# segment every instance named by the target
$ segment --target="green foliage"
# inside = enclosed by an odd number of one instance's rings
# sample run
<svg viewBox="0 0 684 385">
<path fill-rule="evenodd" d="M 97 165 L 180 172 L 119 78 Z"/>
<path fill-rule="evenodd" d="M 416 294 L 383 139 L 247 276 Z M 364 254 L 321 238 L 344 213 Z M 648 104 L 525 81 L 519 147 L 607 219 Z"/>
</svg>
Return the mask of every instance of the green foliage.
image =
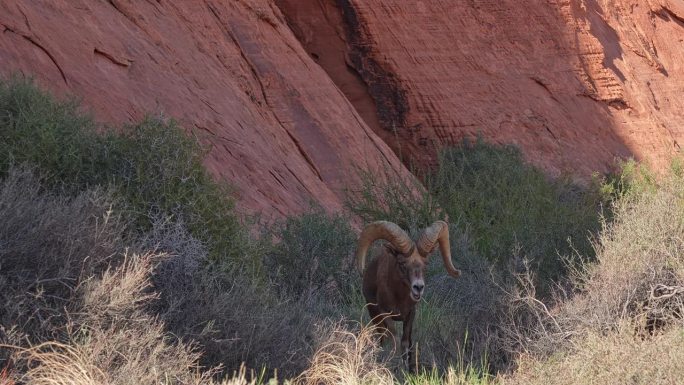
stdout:
<svg viewBox="0 0 684 385">
<path fill-rule="evenodd" d="M 584 256 L 593 256 L 593 250 L 588 237 L 599 229 L 599 212 L 601 196 L 595 187 L 583 188 L 565 179 L 551 180 L 538 169 L 525 163 L 519 150 L 511 146 L 502 147 L 490 145 L 479 140 L 473 144 L 465 143 L 441 152 L 439 169 L 429 178 L 430 189 L 450 217 L 460 219 L 460 227 L 470 234 L 475 251 L 489 260 L 497 262 L 507 262 L 515 249 L 521 256 L 531 259 L 540 270 L 539 274 L 543 279 L 558 278 L 563 269 L 559 255 L 568 256 L 577 253 Z"/>
<path fill-rule="evenodd" d="M 365 224 L 376 220 L 387 220 L 395 223 L 404 229 L 413 230 L 426 227 L 436 220 L 444 218 L 437 202 L 427 190 L 414 179 L 407 181 L 402 179 L 392 172 L 386 170 L 380 174 L 360 170 L 361 181 L 359 190 L 349 190 L 346 204 L 349 210 L 363 219 Z"/>
<path fill-rule="evenodd" d="M 316 295 L 324 295 L 333 291 L 335 297 L 344 299 L 348 304 L 353 298 L 353 292 L 358 287 L 359 281 L 350 254 L 355 245 L 356 237 L 347 219 L 337 214 L 329 215 L 320 208 L 316 208 L 298 216 L 289 217 L 283 221 L 275 224 L 270 230 L 272 234 L 278 241 L 266 258 L 266 265 L 275 284 L 287 292 L 299 298 L 306 298 Z"/>
<path fill-rule="evenodd" d="M 135 231 L 146 231 L 155 217 L 172 215 L 181 218 L 195 236 L 209 245 L 211 257 L 216 260 L 244 263 L 245 256 L 251 254 L 253 245 L 233 211 L 234 204 L 225 185 L 213 181 L 202 166 L 203 152 L 198 143 L 184 134 L 183 130 L 173 122 L 149 118 L 136 125 L 125 127 L 118 133 L 97 134 L 94 122 L 87 116 L 78 111 L 78 104 L 72 100 L 60 102 L 39 89 L 30 81 L 13 78 L 0 82 L 0 176 L 5 175 L 12 164 L 28 163 L 45 175 L 50 186 L 76 193 L 92 186 L 111 186 L 122 203 L 122 209 L 133 221 Z M 257 257 L 249 261 L 253 270 L 258 268 Z"/>
<path fill-rule="evenodd" d="M 657 188 L 657 179 L 655 174 L 648 168 L 632 159 L 619 163 L 617 172 L 602 179 L 600 185 L 600 192 L 604 200 L 615 202 L 627 196 L 642 194 L 648 192 L 655 192 Z M 675 158 L 671 165 L 671 172 L 673 176 L 682 176 L 681 160 Z"/>
<path fill-rule="evenodd" d="M 74 100 L 58 101 L 51 96 L 37 88 L 32 82 L 18 78 L 12 78 L 8 80 L 0 80 L 0 144 L 0 176 L 5 176 L 12 164 L 29 163 L 46 172 L 49 182 L 83 180 L 83 173 L 89 173 L 87 162 L 93 162 L 87 159 L 91 153 L 95 136 L 93 135 L 95 127 L 91 119 L 85 115 L 78 112 L 78 104 Z"/>
<path fill-rule="evenodd" d="M 462 364 L 453 367 L 449 367 L 444 373 L 440 373 L 438 370 L 434 369 L 430 371 L 425 371 L 415 374 L 405 374 L 403 384 L 408 385 L 488 385 L 497 383 L 493 376 L 477 368 L 466 364 Z"/>
<path fill-rule="evenodd" d="M 210 256 L 214 259 L 225 259 L 251 263 L 251 270 L 259 268 L 256 259 L 245 261 L 244 257 L 250 254 L 251 243 L 243 227 L 234 213 L 234 204 L 226 185 L 213 181 L 202 166 L 203 153 L 198 143 L 185 135 L 173 121 L 168 122 L 152 119 L 147 119 L 134 126 L 125 127 L 121 134 L 110 133 L 98 139 L 97 164 L 93 177 L 100 183 L 114 184 L 128 205 L 127 210 L 135 220 L 138 228 L 149 229 L 150 219 L 162 215 L 173 215 L 181 218 L 193 235 L 210 246 Z"/>
<path fill-rule="evenodd" d="M 425 176 L 426 190 L 394 177 L 380 178 L 366 174 L 363 179 L 362 188 L 348 199 L 348 207 L 367 222 L 380 219 L 393 221 L 406 229 L 415 230 L 445 216 L 469 237 L 474 252 L 495 263 L 508 263 L 512 256 L 529 258 L 539 270 L 539 277 L 544 280 L 557 278 L 563 273 L 565 264 L 559 256 L 572 256 L 578 254 L 591 257 L 593 252 L 589 237 L 598 230 L 600 207 L 611 191 L 600 191 L 598 182 L 583 188 L 566 179 L 551 180 L 540 170 L 525 163 L 520 151 L 512 146 L 493 146 L 479 140 L 474 143 L 465 142 L 457 146 L 443 150 L 440 155 L 438 168 Z"/>
</svg>

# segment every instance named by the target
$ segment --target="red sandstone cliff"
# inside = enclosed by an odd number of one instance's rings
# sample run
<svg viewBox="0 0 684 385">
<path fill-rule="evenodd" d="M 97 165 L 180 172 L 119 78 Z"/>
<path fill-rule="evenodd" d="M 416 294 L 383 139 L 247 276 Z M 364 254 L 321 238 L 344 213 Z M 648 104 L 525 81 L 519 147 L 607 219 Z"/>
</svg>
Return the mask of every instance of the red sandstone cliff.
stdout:
<svg viewBox="0 0 684 385">
<path fill-rule="evenodd" d="M 187 129 L 193 129 L 212 146 L 206 164 L 214 174 L 229 181 L 237 188 L 240 205 L 244 210 L 262 212 L 271 217 L 300 211 L 314 201 L 334 210 L 341 207 L 344 188 L 354 182 L 354 168 L 383 167 L 411 177 L 389 148 L 368 127 L 323 70 L 308 56 L 286 24 L 278 8 L 267 0 L 219 1 L 58 0 L 42 2 L 0 0 L 0 73 L 6 74 L 19 71 L 36 77 L 39 83 L 58 92 L 78 95 L 101 122 L 114 123 L 134 121 L 149 113 L 174 117 Z"/>
<path fill-rule="evenodd" d="M 42 85 L 58 92 L 78 95 L 101 122 L 114 123 L 134 121 L 149 113 L 174 117 L 213 146 L 206 164 L 215 175 L 236 185 L 241 208 L 277 216 L 301 210 L 312 199 L 332 209 L 340 208 L 345 185 L 354 185 L 353 169 L 388 167 L 405 176 L 409 175 L 395 156 L 431 164 L 437 147 L 480 134 L 488 141 L 519 144 L 529 160 L 554 174 L 567 170 L 583 177 L 595 170 L 606 171 L 616 156 L 635 156 L 661 168 L 678 148 L 683 134 L 684 42 L 684 3 L 680 0 L 401 0 L 207 0 L 203 1 L 57 0 L 46 2 L 0 0 L 0 74 L 19 71 L 35 76 Z"/>
<path fill-rule="evenodd" d="M 678 152 L 684 129 L 684 98 L 678 97 L 684 89 L 684 3 L 680 0 L 478 0 L 462 1 L 440 0 L 277 0 L 292 28 L 309 52 L 327 71 L 379 135 L 404 158 L 429 163 L 434 160 L 434 148 L 480 134 L 488 141 L 518 144 L 530 161 L 556 174 L 566 170 L 585 177 L 593 171 L 606 171 L 616 157 L 634 156 L 661 169 L 673 153 Z"/>
</svg>

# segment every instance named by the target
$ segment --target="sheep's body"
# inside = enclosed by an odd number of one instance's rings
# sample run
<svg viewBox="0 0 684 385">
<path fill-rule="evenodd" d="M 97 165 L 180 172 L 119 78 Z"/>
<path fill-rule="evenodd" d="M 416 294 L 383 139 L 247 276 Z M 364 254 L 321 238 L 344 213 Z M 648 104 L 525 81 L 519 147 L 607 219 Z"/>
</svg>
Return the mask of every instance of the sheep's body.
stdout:
<svg viewBox="0 0 684 385">
<path fill-rule="evenodd" d="M 446 270 L 452 277 L 458 277 L 460 273 L 451 262 L 448 228 L 446 222 L 438 221 L 424 230 L 416 243 L 410 239 L 406 233 L 394 223 L 381 221 L 368 224 L 361 234 L 356 255 L 358 267 L 363 276 L 362 291 L 367 303 L 368 311 L 373 323 L 383 332 L 383 336 L 394 335 L 393 321 L 403 321 L 403 331 L 401 341 L 402 354 L 409 369 L 415 370 L 412 349 L 412 327 L 415 316 L 416 305 L 421 299 L 425 285 L 423 277 L 428 255 L 432 252 L 436 242 L 439 244 Z M 389 241 L 364 272 L 365 259 L 368 248 L 377 238 Z"/>
<path fill-rule="evenodd" d="M 369 264 L 363 276 L 362 292 L 366 300 L 369 314 L 375 325 L 380 328 L 384 335 L 395 333 L 392 321 L 401 321 L 403 325 L 401 344 L 402 352 L 407 363 L 412 369 L 413 363 L 411 349 L 413 345 L 412 340 L 412 328 L 417 301 L 411 298 L 409 283 L 404 279 L 392 251 L 387 247 Z"/>
</svg>

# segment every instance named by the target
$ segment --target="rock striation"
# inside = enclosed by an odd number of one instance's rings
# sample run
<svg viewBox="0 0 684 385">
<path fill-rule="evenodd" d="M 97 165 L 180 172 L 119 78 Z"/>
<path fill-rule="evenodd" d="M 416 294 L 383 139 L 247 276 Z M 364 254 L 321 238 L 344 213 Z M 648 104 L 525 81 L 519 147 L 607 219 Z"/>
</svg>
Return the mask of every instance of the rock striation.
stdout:
<svg viewBox="0 0 684 385">
<path fill-rule="evenodd" d="M 357 169 L 382 170 L 408 178 L 412 177 L 391 150 L 367 125 L 321 67 L 308 55 L 287 25 L 279 9 L 267 0 L 196 1 L 64 0 L 41 2 L 6 0 L 0 3 L 0 74 L 20 72 L 35 77 L 40 84 L 60 94 L 77 95 L 101 123 L 118 124 L 136 121 L 149 114 L 173 117 L 211 147 L 205 163 L 213 174 L 235 186 L 240 209 L 250 213 L 259 213 L 270 219 L 302 211 L 314 202 L 334 211 L 342 208 L 345 187 L 355 185 Z"/>
<path fill-rule="evenodd" d="M 435 161 L 436 148 L 479 136 L 490 142 L 517 144 L 529 160 L 555 176 L 566 171 L 585 178 L 594 171 L 607 172 L 617 157 L 635 157 L 661 169 L 666 167 L 671 156 L 678 152 L 684 130 L 682 110 L 684 99 L 676 97 L 684 88 L 684 3 L 676 0 L 476 0 L 455 2 L 447 0 L 277 0 L 293 30 L 309 53 L 321 64 L 360 111 L 374 107 L 375 114 L 365 120 L 405 161 L 428 165 Z M 339 73 L 343 63 L 362 83 L 352 87 Z M 330 49 L 341 44 L 346 48 L 343 57 Z M 367 98 L 358 97 L 359 90 L 365 90 Z"/>
<path fill-rule="evenodd" d="M 115 125 L 136 121 L 149 114 L 173 117 L 211 148 L 205 163 L 214 175 L 235 185 L 240 208 L 273 219 L 304 210 L 313 201 L 333 210 L 342 208 L 345 187 L 357 184 L 356 169 L 387 171 L 411 179 L 405 164 L 434 165 L 438 148 L 478 136 L 490 142 L 519 145 L 528 160 L 554 176 L 568 172 L 585 180 L 593 171 L 608 172 L 616 158 L 633 156 L 663 170 L 684 139 L 684 3 L 679 0 L 399 0 L 204 0 L 200 1 L 58 0 L 47 2 L 4 0 L 0 2 L 0 74 L 24 73 L 60 95 L 77 95 L 100 122 Z"/>
</svg>

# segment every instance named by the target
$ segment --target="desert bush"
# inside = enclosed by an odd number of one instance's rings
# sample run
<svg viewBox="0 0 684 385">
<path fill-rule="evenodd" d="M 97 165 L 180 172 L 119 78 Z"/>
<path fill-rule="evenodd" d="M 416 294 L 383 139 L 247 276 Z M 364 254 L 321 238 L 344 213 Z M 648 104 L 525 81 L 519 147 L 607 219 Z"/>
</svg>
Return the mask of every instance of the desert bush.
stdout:
<svg viewBox="0 0 684 385">
<path fill-rule="evenodd" d="M 212 372 L 200 373 L 196 361 L 200 355 L 190 346 L 175 342 L 164 332 L 163 325 L 145 311 L 145 304 L 155 296 L 149 292 L 149 278 L 157 255 L 147 254 L 143 255 L 127 255 L 118 267 L 108 269 L 100 276 L 81 277 L 81 281 L 72 293 L 68 306 L 69 321 L 61 327 L 64 334 L 63 342 L 49 341 L 26 348 L 16 348 L 12 358 L 18 368 L 24 368 L 15 374 L 19 383 L 44 384 L 139 384 L 143 383 L 188 384 L 198 384 L 207 381 Z"/>
<path fill-rule="evenodd" d="M 160 299 L 152 304 L 151 311 L 160 316 L 169 331 L 183 339 L 195 341 L 203 352 L 200 362 L 206 366 L 222 365 L 226 373 L 238 370 L 243 363 L 252 368 L 261 368 L 271 371 L 275 370 L 282 375 L 295 375 L 304 369 L 313 350 L 312 343 L 313 324 L 316 314 L 295 298 L 282 293 L 237 269 L 231 270 L 208 261 L 208 252 L 204 243 L 193 237 L 182 223 L 158 219 L 151 230 L 140 242 L 140 249 L 152 249 L 169 254 L 157 267 L 152 278 L 156 292 L 160 292 Z"/>
<path fill-rule="evenodd" d="M 229 190 L 224 184 L 213 181 L 202 166 L 204 152 L 196 140 L 190 138 L 171 120 L 148 118 L 137 124 L 102 134 L 97 134 L 98 127 L 91 118 L 80 111 L 75 100 L 60 101 L 40 90 L 29 80 L 12 78 L 0 80 L 0 176 L 6 175 L 11 165 L 28 164 L 44 174 L 48 187 L 63 189 L 74 194 L 98 186 L 112 190 L 117 198 L 118 210 L 133 220 L 133 231 L 144 232 L 151 227 L 151 220 L 159 216 L 180 216 L 194 236 L 206 242 L 213 259 L 251 267 L 258 271 L 258 260 L 251 251 L 254 246 L 234 212 L 234 202 L 230 197 Z"/>
<path fill-rule="evenodd" d="M 462 234 L 452 225 L 452 254 L 455 258 L 456 263 L 463 273 L 457 280 L 445 274 L 440 258 L 434 256 L 428 265 L 429 273 L 424 300 L 418 305 L 415 324 L 414 339 L 418 347 L 420 362 L 425 369 L 437 369 L 443 374 L 450 366 L 459 365 L 478 370 L 500 370 L 509 365 L 511 358 L 507 353 L 499 349 L 496 338 L 502 325 L 500 315 L 506 311 L 509 304 L 503 288 L 511 284 L 510 278 L 498 267 L 474 253 L 466 235 Z"/>
<path fill-rule="evenodd" d="M 206 243 L 212 259 L 230 261 L 239 266 L 250 266 L 251 271 L 258 271 L 259 264 L 251 249 L 255 244 L 249 238 L 245 229 L 234 212 L 234 203 L 230 196 L 230 191 L 225 184 L 214 182 L 201 164 L 204 153 L 196 141 L 186 136 L 173 121 L 166 122 L 154 119 L 147 119 L 138 124 L 124 128 L 120 134 L 112 133 L 100 137 L 97 154 L 99 183 L 113 184 L 125 203 L 124 209 L 132 214 L 140 230 L 149 230 L 151 220 L 159 216 L 175 216 L 181 219 L 194 236 Z"/>
<path fill-rule="evenodd" d="M 563 316 L 568 317 L 568 322 L 593 331 L 613 330 L 622 322 L 628 321 L 650 328 L 662 324 L 681 323 L 684 298 L 680 292 L 684 291 L 684 212 L 684 177 L 673 172 L 656 184 L 648 180 L 636 184 L 615 203 L 613 222 L 605 224 L 596 244 L 597 262 L 588 266 L 577 280 L 582 292 L 564 307 Z"/>
<path fill-rule="evenodd" d="M 677 359 L 684 323 L 682 317 L 684 309 L 684 263 L 682 257 L 684 233 L 684 178 L 676 167 L 667 175 L 657 178 L 636 164 L 628 163 L 622 174 L 617 176 L 622 184 L 614 191 L 612 222 L 605 222 L 595 242 L 596 262 L 584 264 L 574 275 L 574 290 L 568 295 L 559 297 L 554 307 L 546 307 L 529 291 L 523 297 L 528 305 L 518 309 L 531 317 L 507 330 L 518 330 L 517 349 L 523 354 L 518 369 L 504 383 L 664 383 L 671 383 L 682 374 L 681 360 Z"/>
<path fill-rule="evenodd" d="M 50 95 L 40 90 L 30 81 L 17 77 L 6 79 L 0 78 L 0 139 L 0 176 L 5 176 L 11 166 L 26 163 L 33 165 L 46 174 L 48 182 L 81 180 L 81 175 L 89 172 L 90 165 L 86 154 L 92 155 L 95 129 L 92 119 L 80 111 L 78 102 L 72 99 L 57 101 Z"/>
<path fill-rule="evenodd" d="M 586 384 L 671 384 L 678 383 L 684 370 L 684 361 L 680 359 L 684 353 L 684 333 L 680 326 L 646 340 L 634 335 L 633 325 L 621 325 L 618 329 L 607 333 L 598 333 L 593 331 L 586 335 L 578 338 L 574 346 L 570 351 L 560 352 L 545 360 L 540 360 L 527 356 L 521 358 L 520 366 L 516 372 L 501 379 L 500 384 L 527 384 L 531 385 L 542 384 L 548 385 L 565 384 L 581 385 Z"/>
<path fill-rule="evenodd" d="M 434 198 L 417 179 L 405 180 L 392 171 L 386 169 L 380 171 L 372 172 L 365 170 L 359 170 L 360 182 L 358 188 L 351 188 L 347 190 L 345 205 L 351 212 L 359 217 L 366 223 L 378 220 L 385 220 L 393 222 L 409 232 L 414 232 L 427 226 L 439 219 L 444 219 L 444 214 Z"/>
<path fill-rule="evenodd" d="M 149 280 L 153 267 L 160 257 L 152 254 L 125 255 L 125 223 L 111 211 L 111 197 L 104 192 L 96 190 L 86 191 L 75 196 L 54 194 L 44 188 L 41 179 L 29 170 L 12 168 L 0 182 L 0 277 L 0 345 L 0 366 L 11 369 L 12 381 L 19 383 L 91 383 L 114 384 L 153 383 L 198 383 L 207 377 L 196 373 L 198 353 L 190 346 L 175 342 L 153 315 L 147 312 L 146 306 L 156 295 L 150 291 Z"/>
<path fill-rule="evenodd" d="M 287 218 L 269 227 L 268 235 L 277 240 L 273 248 L 265 257 L 265 264 L 272 282 L 281 291 L 306 302 L 321 296 L 336 300 L 341 299 L 348 303 L 353 299 L 351 292 L 358 289 L 360 281 L 354 265 L 352 255 L 356 242 L 356 236 L 352 230 L 347 219 L 338 214 L 327 214 L 320 208 L 313 208 L 308 212 Z"/>
<path fill-rule="evenodd" d="M 588 238 L 599 230 L 599 211 L 603 196 L 597 186 L 581 187 L 564 178 L 551 180 L 542 171 L 524 162 L 520 151 L 515 146 L 493 146 L 479 140 L 474 143 L 464 142 L 457 146 L 443 150 L 440 155 L 438 170 L 428 178 L 429 188 L 445 211 L 453 218 L 460 218 L 459 227 L 470 234 L 476 253 L 492 261 L 501 261 L 505 264 L 514 249 L 531 261 L 541 280 L 549 281 L 560 279 L 565 269 L 558 256 L 571 256 L 577 253 L 586 257 L 593 256 L 593 250 Z"/>
<path fill-rule="evenodd" d="M 297 379 L 297 383 L 309 385 L 334 384 L 367 384 L 388 385 L 394 383 L 394 378 L 392 374 L 383 363 L 378 361 L 380 348 L 376 335 L 376 330 L 371 326 L 365 326 L 351 331 L 343 324 L 332 324 L 326 325 L 328 330 L 322 331 L 323 335 L 328 336 L 322 342 L 321 346 L 314 354 L 310 365 Z"/>
<path fill-rule="evenodd" d="M 44 189 L 40 179 L 29 169 L 10 169 L 4 179 L 0 180 L 0 270 L 0 323 L 7 332 L 14 329 L 12 341 L 55 339 L 63 332 L 60 326 L 66 323 L 64 308 L 68 305 L 72 293 L 82 276 L 87 276 L 106 269 L 108 265 L 116 263 L 116 256 L 123 248 L 124 223 L 118 215 L 111 213 L 111 197 L 102 190 L 89 190 L 72 197 L 67 197 L 50 193 Z"/>
</svg>

